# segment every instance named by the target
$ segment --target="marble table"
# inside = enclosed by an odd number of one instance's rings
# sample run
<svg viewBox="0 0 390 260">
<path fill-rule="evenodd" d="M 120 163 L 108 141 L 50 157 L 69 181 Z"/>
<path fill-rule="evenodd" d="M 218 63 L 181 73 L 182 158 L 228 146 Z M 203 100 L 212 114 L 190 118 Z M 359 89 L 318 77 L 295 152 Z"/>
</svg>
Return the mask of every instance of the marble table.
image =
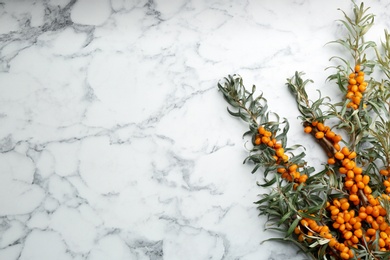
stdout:
<svg viewBox="0 0 390 260">
<path fill-rule="evenodd" d="M 227 113 L 227 105 L 217 87 L 217 82 L 229 74 L 239 73 L 247 86 L 255 84 L 268 100 L 270 109 L 288 119 L 291 125 L 289 145 L 300 143 L 307 147 L 307 161 L 319 168 L 325 157 L 311 138 L 303 134 L 295 104 L 285 85 L 286 79 L 298 71 L 306 71 L 306 76 L 316 82 L 308 89 L 314 100 L 317 96 L 316 89 L 336 99 L 340 96 L 333 84 L 325 81 L 329 73 L 325 68 L 335 64 L 329 57 L 342 54 L 342 47 L 325 44 L 342 36 L 346 33 L 336 20 L 344 17 L 338 7 L 351 14 L 352 3 L 348 0 L 313 1 L 237 0 L 224 1 L 190 0 L 50 0 L 22 1 L 0 0 L 0 259 L 57 260 L 80 259 L 274 259 L 308 259 L 294 247 L 274 242 L 260 242 L 280 234 L 265 230 L 266 218 L 259 215 L 254 203 L 265 190 L 255 184 L 262 179 L 261 171 L 251 175 L 252 164 L 241 164 L 248 153 L 242 135 L 247 129 L 246 125 Z M 376 24 L 367 37 L 377 42 L 382 38 L 384 28 L 390 28 L 390 7 L 387 1 L 367 1 L 376 17 Z"/>
</svg>

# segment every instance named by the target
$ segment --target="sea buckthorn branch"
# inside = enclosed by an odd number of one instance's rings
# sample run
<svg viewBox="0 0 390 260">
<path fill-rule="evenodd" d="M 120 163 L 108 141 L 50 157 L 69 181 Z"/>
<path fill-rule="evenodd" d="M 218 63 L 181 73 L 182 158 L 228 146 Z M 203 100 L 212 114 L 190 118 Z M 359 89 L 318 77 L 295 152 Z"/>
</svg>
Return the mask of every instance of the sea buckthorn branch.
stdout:
<svg viewBox="0 0 390 260">
<path fill-rule="evenodd" d="M 217 84 L 225 98 L 234 110 L 228 109 L 229 113 L 249 123 L 250 130 L 243 135 L 250 135 L 253 146 L 244 162 L 252 162 L 255 166 L 253 172 L 264 168 L 264 183 L 258 185 L 272 189 L 256 203 L 261 214 L 269 217 L 265 228 L 282 232 L 285 236 L 268 239 L 292 242 L 314 259 L 390 259 L 390 76 L 390 35 L 385 31 L 385 41 L 381 44 L 384 51 L 380 51 L 373 42 L 365 42 L 363 36 L 373 24 L 374 18 L 362 5 L 354 5 L 354 17 L 349 18 L 344 11 L 345 20 L 341 21 L 348 31 L 347 39 L 335 41 L 348 49 L 353 60 L 337 57 L 330 58 L 341 60 L 343 64 L 336 66 L 337 72 L 327 78 L 335 81 L 344 96 L 341 102 L 332 105 L 329 98 L 320 96 L 316 101 L 310 101 L 305 88 L 311 80 L 302 80 L 303 73 L 296 72 L 294 76 L 287 80 L 287 86 L 295 98 L 305 132 L 312 135 L 324 149 L 328 157 L 323 170 L 314 174 L 315 169 L 307 166 L 304 152 L 297 155 L 291 153 L 301 146 L 286 147 L 289 123 L 267 110 L 266 100 L 262 96 L 254 98 L 255 86 L 250 93 L 245 89 L 241 77 L 236 75 L 227 77 L 224 85 Z M 365 78 L 377 68 L 381 69 L 387 78 L 380 81 Z M 371 48 L 375 48 L 377 61 L 368 58 L 367 53 Z M 273 178 L 267 179 L 267 173 L 273 173 Z M 332 127 L 325 124 L 332 121 Z M 345 131 L 341 135 L 338 131 Z"/>
<path fill-rule="evenodd" d="M 261 214 L 267 215 L 269 220 L 266 228 L 277 230 L 284 232 L 288 229 L 285 239 L 297 239 L 297 236 L 293 232 L 295 227 L 299 224 L 299 220 L 303 218 L 307 218 L 315 220 L 320 220 L 318 213 L 323 211 L 325 207 L 324 195 L 328 190 L 329 181 L 318 182 L 315 177 L 309 177 L 315 169 L 307 166 L 304 160 L 305 152 L 294 155 L 293 151 L 300 147 L 299 144 L 291 147 L 286 147 L 286 137 L 289 126 L 287 120 L 280 121 L 278 116 L 267 111 L 265 99 L 252 99 L 254 91 L 250 92 L 246 91 L 241 78 L 238 75 L 225 77 L 223 84 L 219 83 L 218 86 L 227 101 L 235 110 L 228 109 L 229 113 L 234 116 L 238 117 L 250 124 L 250 130 L 246 133 L 252 135 L 252 141 L 253 147 L 250 151 L 249 156 L 245 159 L 244 163 L 250 161 L 255 164 L 254 172 L 261 167 L 266 169 L 264 172 L 265 184 L 258 184 L 263 187 L 278 186 L 272 189 L 270 193 L 263 194 L 263 198 L 256 202 Z M 273 172 L 274 176 L 271 180 L 266 179 L 268 173 Z M 256 113 L 253 111 L 261 111 L 261 113 Z M 281 125 L 285 125 L 281 131 Z M 307 249 L 314 250 L 308 246 Z M 324 239 L 319 236 L 318 239 Z"/>
<path fill-rule="evenodd" d="M 389 242 L 387 239 L 389 236 L 388 224 L 389 220 L 387 212 L 389 208 L 388 198 L 379 203 L 377 198 L 372 195 L 373 191 L 370 186 L 371 176 L 376 177 L 375 171 L 376 167 L 367 167 L 364 173 L 362 168 L 356 166 L 355 159 L 357 155 L 356 152 L 349 152 L 348 147 L 338 148 L 334 158 L 329 158 L 328 164 L 337 164 L 336 168 L 341 175 L 345 174 L 344 181 L 344 186 L 349 194 L 348 198 L 341 198 L 349 206 L 344 206 L 344 212 L 340 213 L 340 210 L 334 205 L 327 205 L 332 214 L 332 218 L 335 222 L 332 224 L 333 228 L 341 232 L 345 240 L 344 243 L 350 247 L 354 247 L 359 244 L 365 230 L 366 235 L 362 244 L 365 245 L 363 250 L 355 250 L 358 255 L 370 255 L 372 259 L 377 259 L 377 256 L 385 257 L 390 254 L 384 255 L 378 251 L 388 251 Z M 343 106 L 341 114 L 342 121 L 337 128 L 348 128 L 351 137 L 350 142 L 353 149 L 358 148 L 360 154 L 364 155 L 364 145 L 367 145 L 367 141 L 371 139 L 371 146 L 376 149 L 376 154 L 371 158 L 381 159 L 387 161 L 387 155 L 385 151 L 389 151 L 389 147 L 387 138 L 390 128 L 385 127 L 385 122 L 373 122 L 371 117 L 370 111 L 378 112 L 379 109 L 367 109 L 358 99 L 359 103 L 354 100 Z M 354 67 L 354 72 L 349 75 L 347 99 L 355 98 L 358 91 L 365 92 L 365 87 L 369 84 L 364 84 L 364 73 L 360 69 L 360 65 L 358 64 Z M 359 214 L 358 223 L 354 217 L 352 223 L 344 221 L 350 219 L 358 210 Z M 378 127 L 375 128 L 376 132 L 368 131 L 372 125 L 377 126 L 381 126 L 382 131 L 378 131 Z M 382 169 L 379 174 L 386 176 L 389 174 L 387 169 Z M 340 119 L 340 113 L 334 108 L 333 115 Z M 323 138 L 326 136 L 315 131 L 316 138 Z M 304 122 L 305 132 L 312 132 L 305 129 L 310 128 L 308 122 Z M 348 201 L 353 203 L 352 211 L 346 212 L 350 207 Z M 379 193 L 381 185 L 374 185 L 377 188 L 375 193 Z M 340 244 L 334 242 L 329 242 L 330 247 Z M 346 254 L 340 255 L 343 259 L 349 259 Z M 376 210 L 373 216 L 369 214 L 372 213 L 372 207 Z M 373 160 L 372 160 L 368 166 L 375 165 Z M 372 181 L 371 186 L 379 183 Z M 390 186 L 387 180 L 384 184 Z M 366 207 L 369 209 L 366 214 Z M 346 109 L 351 107 L 353 110 Z M 349 252 L 350 256 L 354 254 Z M 376 108 L 380 106 L 372 106 Z"/>
<path fill-rule="evenodd" d="M 228 112 L 232 115 L 241 119 L 248 123 L 250 130 L 243 135 L 252 135 L 252 142 L 253 146 L 248 157 L 244 160 L 244 164 L 249 161 L 253 162 L 255 166 L 252 173 L 256 172 L 261 167 L 265 168 L 264 177 L 270 172 L 275 172 L 280 174 L 283 180 L 294 183 L 295 190 L 301 183 L 307 182 L 308 176 L 312 171 L 310 167 L 305 167 L 306 163 L 303 159 L 304 151 L 295 156 L 292 152 L 301 146 L 286 147 L 286 138 L 289 127 L 288 121 L 284 119 L 281 121 L 278 115 L 267 110 L 268 106 L 265 98 L 261 95 L 256 98 L 253 97 L 256 88 L 254 85 L 251 92 L 247 91 L 240 76 L 238 75 L 229 76 L 224 79 L 224 84 L 218 83 L 218 88 L 223 93 L 225 100 L 236 110 L 234 111 L 228 108 Z M 273 178 L 270 183 L 275 183 L 277 179 Z M 266 179 L 266 185 L 269 185 L 269 181 Z M 284 125 L 283 129 L 280 128 Z"/>
<path fill-rule="evenodd" d="M 363 172 L 363 169 L 357 166 L 355 160 L 357 153 L 349 150 L 347 146 L 342 147 L 333 138 L 337 135 L 331 131 L 330 128 L 324 125 L 324 121 L 320 122 L 316 121 L 309 122 L 305 121 L 304 124 L 306 133 L 311 133 L 322 143 L 333 141 L 333 147 L 335 151 L 334 156 L 329 158 L 328 164 L 336 166 L 334 171 L 343 176 L 344 190 L 348 192 L 348 196 L 342 197 L 340 201 L 332 198 L 335 196 L 329 196 L 330 204 L 326 207 L 331 212 L 332 226 L 332 230 L 342 237 L 343 242 L 341 243 L 333 236 L 329 241 L 329 246 L 337 251 L 341 259 L 349 259 L 355 256 L 355 252 L 362 255 L 366 254 L 371 255 L 375 260 L 378 249 L 388 251 L 389 241 L 385 240 L 390 234 L 388 222 L 386 211 L 372 194 L 372 190 L 369 184 L 371 176 Z M 372 244 L 366 243 L 367 247 L 362 250 L 351 250 L 361 244 L 361 239 L 375 242 L 379 247 L 374 249 Z M 363 128 L 363 124 L 360 121 L 359 124 L 353 123 L 352 125 L 358 130 Z M 374 207 L 376 212 L 372 215 L 367 215 L 371 213 Z M 359 111 L 354 111 L 352 115 L 356 115 Z M 381 238 L 376 232 L 380 230 Z M 366 206 L 370 209 L 366 214 Z M 354 217 L 357 212 L 359 213 L 357 218 Z M 299 238 L 302 240 L 304 238 L 301 234 Z M 368 234 L 363 239 L 363 234 Z M 295 95 L 296 99 L 301 96 Z M 297 99 L 298 104 L 302 103 Z M 355 117 L 350 118 L 355 120 Z M 341 139 L 336 140 L 341 142 Z M 328 152 L 332 149 L 328 149 Z M 338 196 L 342 194 L 338 193 Z M 379 134 L 384 135 L 384 133 Z"/>
<path fill-rule="evenodd" d="M 352 107 L 355 111 L 362 104 L 363 94 L 367 88 L 368 84 L 364 79 L 364 72 L 360 70 L 363 65 L 370 75 L 375 64 L 374 62 L 366 59 L 366 52 L 372 48 L 376 47 L 375 43 L 371 41 L 365 41 L 364 36 L 374 23 L 374 15 L 367 12 L 369 8 L 365 8 L 363 3 L 358 7 L 354 2 L 354 10 L 353 8 L 354 17 L 349 17 L 343 10 L 344 20 L 339 20 L 348 32 L 346 39 L 341 39 L 330 42 L 339 44 L 349 51 L 355 65 L 351 65 L 348 59 L 346 59 L 336 56 L 331 57 L 330 60 L 337 59 L 341 61 L 344 66 L 340 65 L 336 66 L 337 73 L 329 76 L 327 80 L 335 80 L 342 92 L 344 92 L 346 96 L 350 101 L 347 106 Z M 368 71 L 369 67 L 372 69 Z"/>
</svg>

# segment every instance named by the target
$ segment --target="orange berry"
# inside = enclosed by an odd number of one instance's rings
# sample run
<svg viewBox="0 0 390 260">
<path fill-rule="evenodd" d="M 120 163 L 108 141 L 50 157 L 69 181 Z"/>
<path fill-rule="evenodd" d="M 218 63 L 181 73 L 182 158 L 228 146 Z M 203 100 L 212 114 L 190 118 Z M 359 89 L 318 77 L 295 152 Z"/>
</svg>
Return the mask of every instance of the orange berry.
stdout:
<svg viewBox="0 0 390 260">
<path fill-rule="evenodd" d="M 331 247 L 334 247 L 336 245 L 337 241 L 335 238 L 331 238 L 328 245 Z"/>
<path fill-rule="evenodd" d="M 331 215 L 339 215 L 337 214 L 341 211 L 337 208 L 333 208 L 335 209 L 331 210 Z"/>
<path fill-rule="evenodd" d="M 359 200 L 359 197 L 357 195 L 353 194 L 352 193 L 349 197 L 350 202 L 351 201 L 355 201 Z"/>
<path fill-rule="evenodd" d="M 332 146 L 338 151 L 340 151 L 340 145 L 337 143 L 336 143 Z"/>
<path fill-rule="evenodd" d="M 294 164 L 293 164 L 289 167 L 289 171 L 292 172 L 296 171 L 298 167 L 298 165 Z"/>
<path fill-rule="evenodd" d="M 294 232 L 297 236 L 298 235 L 301 233 L 301 228 L 300 230 L 299 226 L 296 226 L 294 230 Z"/>
<path fill-rule="evenodd" d="M 336 152 L 335 154 L 335 158 L 339 160 L 345 159 L 344 158 L 344 154 L 341 152 Z"/>
<path fill-rule="evenodd" d="M 350 205 L 347 201 L 342 203 L 340 208 L 343 210 L 348 210 L 350 206 Z"/>
<path fill-rule="evenodd" d="M 323 123 L 318 123 L 317 126 L 316 126 L 319 131 L 324 132 L 325 128 L 325 127 Z"/>
<path fill-rule="evenodd" d="M 346 98 L 350 99 L 355 95 L 353 91 L 349 91 L 346 95 Z M 350 84 L 351 87 L 349 87 L 350 90 L 352 86 Z"/>
<path fill-rule="evenodd" d="M 367 185 L 369 183 L 370 179 L 371 178 L 367 175 L 364 175 L 362 181 L 363 183 Z"/>
<path fill-rule="evenodd" d="M 310 222 L 309 226 L 312 230 L 316 230 L 318 228 L 318 224 L 314 221 Z"/>
<path fill-rule="evenodd" d="M 329 132 L 326 132 L 326 137 L 332 140 L 333 140 L 333 139 L 335 135 L 335 133 L 331 131 L 327 131 Z"/>
<path fill-rule="evenodd" d="M 363 235 L 363 233 L 361 229 L 358 229 L 354 231 L 354 235 L 358 238 L 361 238 Z"/>
<path fill-rule="evenodd" d="M 264 127 L 262 126 L 258 128 L 259 135 L 260 133 L 262 136 L 265 132 L 266 131 Z"/>
<path fill-rule="evenodd" d="M 357 96 L 356 96 L 352 98 L 353 103 L 357 105 L 359 105 L 361 101 L 361 98 Z"/>
<path fill-rule="evenodd" d="M 356 175 L 354 180 L 357 182 L 361 182 L 363 178 L 363 176 L 361 175 Z"/>
<path fill-rule="evenodd" d="M 367 215 L 366 219 L 364 220 L 368 223 L 372 223 L 374 220 L 374 219 L 371 215 Z"/>
<path fill-rule="evenodd" d="M 350 240 L 353 244 L 358 244 L 359 242 L 359 238 L 355 235 L 353 235 Z"/>
<path fill-rule="evenodd" d="M 348 82 L 349 82 L 350 85 L 354 85 L 358 82 L 354 79 L 356 78 L 350 78 Z"/>
<path fill-rule="evenodd" d="M 380 217 L 381 216 L 386 216 L 387 212 L 386 209 L 381 206 L 379 206 Z"/>
<path fill-rule="evenodd" d="M 338 229 L 340 230 L 338 231 L 344 232 L 344 231 L 346 227 L 344 223 L 342 225 L 341 223 Z M 337 222 L 336 221 L 336 223 L 337 223 Z"/>
<path fill-rule="evenodd" d="M 356 77 L 356 82 L 360 84 L 364 81 L 364 76 L 360 75 L 361 76 Z"/>
<path fill-rule="evenodd" d="M 367 199 L 369 199 L 369 203 L 373 206 L 375 206 L 379 204 L 378 200 L 376 199 L 371 195 L 372 196 Z"/>
<path fill-rule="evenodd" d="M 384 222 L 380 224 L 379 229 L 382 231 L 386 231 L 387 234 L 390 235 L 390 231 L 388 231 L 389 225 L 387 222 Z"/>
<path fill-rule="evenodd" d="M 266 144 L 270 141 L 270 138 L 266 136 L 263 136 L 261 139 L 262 142 Z"/>
<path fill-rule="evenodd" d="M 340 142 L 342 139 L 343 138 L 339 135 L 335 135 L 333 139 L 333 142 L 336 143 Z"/>
<path fill-rule="evenodd" d="M 359 66 L 361 65 L 357 64 L 354 69 L 356 73 L 360 72 L 361 67 Z"/>
<path fill-rule="evenodd" d="M 385 221 L 383 217 L 384 216 L 378 216 L 376 219 L 376 221 L 379 225 L 383 223 Z"/>
<path fill-rule="evenodd" d="M 362 220 L 366 219 L 367 215 L 365 212 L 359 212 L 359 218 L 363 219 Z"/>
<path fill-rule="evenodd" d="M 353 186 L 354 182 L 353 180 L 349 180 L 344 183 L 344 184 L 346 188 L 349 188 Z"/>
<path fill-rule="evenodd" d="M 307 125 L 304 129 L 304 132 L 307 133 L 311 133 L 312 129 L 312 127 L 308 126 Z"/>
<path fill-rule="evenodd" d="M 339 170 L 339 171 L 341 174 L 345 174 L 349 171 L 344 167 L 340 167 Z"/>
<path fill-rule="evenodd" d="M 261 138 L 259 137 L 255 139 L 255 145 L 260 145 L 261 143 Z"/>
<path fill-rule="evenodd" d="M 349 222 L 351 218 L 351 216 L 346 210 L 344 213 L 344 218 L 345 222 Z"/>
<path fill-rule="evenodd" d="M 322 139 L 324 137 L 324 133 L 322 132 L 317 132 L 315 135 L 316 138 L 318 139 Z"/>
<path fill-rule="evenodd" d="M 365 185 L 365 184 L 361 181 L 357 183 L 357 187 L 360 189 L 364 189 Z"/>
<path fill-rule="evenodd" d="M 350 259 L 349 254 L 344 252 L 343 251 L 340 255 L 341 258 L 344 259 Z"/>
<path fill-rule="evenodd" d="M 355 167 L 352 169 L 354 173 L 358 175 L 362 174 L 363 170 L 363 169 L 359 167 Z"/>
<path fill-rule="evenodd" d="M 341 151 L 345 156 L 348 156 L 350 153 L 349 148 L 348 150 L 348 146 L 347 148 L 346 146 L 342 148 Z"/>
<path fill-rule="evenodd" d="M 298 183 L 303 183 L 307 181 L 308 176 L 304 174 L 305 175 L 302 175 L 300 176 L 298 181 L 300 182 Z"/>
<path fill-rule="evenodd" d="M 376 231 L 376 230 L 372 228 L 368 228 L 370 229 L 367 229 L 366 234 L 370 236 L 371 236 L 375 235 Z"/>
<path fill-rule="evenodd" d="M 330 157 L 332 158 L 329 158 L 327 162 L 328 162 L 328 164 L 332 165 L 336 163 L 336 161 L 334 157 Z"/>
<path fill-rule="evenodd" d="M 352 159 L 356 158 L 357 155 L 355 151 L 354 151 L 350 152 L 350 154 L 348 156 L 349 159 Z"/>
<path fill-rule="evenodd" d="M 360 92 L 364 92 L 365 91 L 367 87 L 366 86 L 361 84 L 362 85 L 359 85 L 358 89 Z"/>
<path fill-rule="evenodd" d="M 344 219 L 340 216 L 339 215 L 336 219 L 336 222 L 340 224 L 340 225 L 343 224 L 344 224 Z"/>
<path fill-rule="evenodd" d="M 272 140 L 274 144 L 274 148 L 277 149 L 281 148 L 282 146 L 282 144 L 281 143 L 277 143 L 275 139 L 275 142 L 274 139 Z"/>
<path fill-rule="evenodd" d="M 380 211 L 378 206 L 374 206 L 373 209 L 373 213 L 372 211 L 371 215 L 376 218 L 377 217 L 380 215 Z"/>
<path fill-rule="evenodd" d="M 276 154 L 278 157 L 282 157 L 284 154 L 284 149 L 282 148 L 280 148 L 276 150 Z"/>
<path fill-rule="evenodd" d="M 366 208 L 365 212 L 370 215 L 371 215 L 373 211 L 373 207 L 370 205 L 369 204 Z"/>
<path fill-rule="evenodd" d="M 308 227 L 308 221 L 306 219 L 302 219 L 300 222 L 300 224 L 306 227 L 307 225 Z"/>
<path fill-rule="evenodd" d="M 364 193 L 367 194 L 371 194 L 372 192 L 372 190 L 367 184 L 364 188 Z"/>
<path fill-rule="evenodd" d="M 386 244 L 383 238 L 379 238 L 379 244 L 378 242 L 379 246 L 380 247 L 382 248 L 385 247 Z"/>
<path fill-rule="evenodd" d="M 344 220 L 348 223 L 345 223 L 345 226 L 346 230 L 352 230 L 353 226 L 352 224 L 351 226 L 351 224 L 346 221 L 348 220 Z"/>
<path fill-rule="evenodd" d="M 356 163 L 354 161 L 350 161 L 345 164 L 345 168 L 347 168 L 349 170 L 353 169 L 355 167 Z"/>
<path fill-rule="evenodd" d="M 346 231 L 348 232 L 344 233 L 344 238 L 348 240 L 349 239 L 352 237 L 353 233 L 350 231 Z"/>
<path fill-rule="evenodd" d="M 353 225 L 353 227 L 355 230 L 360 229 L 362 224 L 360 223 L 362 222 L 358 221 Z"/>
<path fill-rule="evenodd" d="M 378 223 L 374 220 L 371 224 L 372 228 L 376 230 L 379 230 L 379 226 L 380 227 Z"/>
<path fill-rule="evenodd" d="M 380 174 L 384 176 L 388 176 L 389 175 L 389 171 L 385 169 L 381 169 L 379 172 Z"/>
<path fill-rule="evenodd" d="M 355 175 L 353 171 L 352 170 L 348 170 L 347 173 L 347 177 L 352 180 L 353 178 L 354 180 Z"/>
<path fill-rule="evenodd" d="M 356 194 L 358 192 L 358 188 L 356 184 L 354 184 L 351 188 L 350 190 L 352 194 Z"/>
</svg>

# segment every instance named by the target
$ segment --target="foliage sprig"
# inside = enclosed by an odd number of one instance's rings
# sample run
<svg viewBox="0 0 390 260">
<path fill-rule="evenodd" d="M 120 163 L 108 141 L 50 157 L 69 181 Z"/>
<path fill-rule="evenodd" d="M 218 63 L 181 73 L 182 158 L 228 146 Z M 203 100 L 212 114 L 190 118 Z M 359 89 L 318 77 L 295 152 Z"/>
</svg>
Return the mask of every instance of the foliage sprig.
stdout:
<svg viewBox="0 0 390 260">
<path fill-rule="evenodd" d="M 332 42 L 341 45 L 347 52 L 345 57 L 332 56 L 329 60 L 337 64 L 330 67 L 336 71 L 327 78 L 331 83 L 335 84 L 343 96 L 341 101 L 332 104 L 330 97 L 322 97 L 320 91 L 318 98 L 312 102 L 305 89 L 314 81 L 303 78 L 304 72 L 296 72 L 293 77 L 287 79 L 287 87 L 296 101 L 304 131 L 313 136 L 324 149 L 329 158 L 320 171 L 311 167 L 305 159 L 305 148 L 300 145 L 287 146 L 287 139 L 289 124 L 287 120 L 268 110 L 267 101 L 262 94 L 255 98 L 256 88 L 254 84 L 249 92 L 239 75 L 228 76 L 217 85 L 229 105 L 228 112 L 233 116 L 241 119 L 249 125 L 249 130 L 243 135 L 250 137 L 251 145 L 248 157 L 243 161 L 255 165 L 252 173 L 261 172 L 263 176 L 263 182 L 257 185 L 270 189 L 255 203 L 261 215 L 267 216 L 266 228 L 281 232 L 284 236 L 270 239 L 293 243 L 309 256 L 314 259 L 389 259 L 390 255 L 390 67 L 390 36 L 386 29 L 384 39 L 379 48 L 374 41 L 365 41 L 365 35 L 374 24 L 374 16 L 362 4 L 354 6 L 352 16 L 343 11 L 344 19 L 338 20 L 347 32 L 346 37 Z M 366 79 L 378 71 L 383 77 L 376 76 Z"/>
</svg>

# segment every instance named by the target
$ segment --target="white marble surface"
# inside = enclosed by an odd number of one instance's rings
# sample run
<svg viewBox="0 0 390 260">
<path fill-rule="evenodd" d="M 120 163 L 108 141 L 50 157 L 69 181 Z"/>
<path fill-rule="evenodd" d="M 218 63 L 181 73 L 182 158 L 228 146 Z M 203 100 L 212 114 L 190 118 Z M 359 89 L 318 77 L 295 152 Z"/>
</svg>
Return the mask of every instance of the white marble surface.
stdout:
<svg viewBox="0 0 390 260">
<path fill-rule="evenodd" d="M 322 157 L 312 140 L 303 135 L 297 118 L 298 112 L 284 84 L 296 70 L 303 71 L 317 83 L 309 90 L 314 96 L 316 87 L 332 96 L 337 88 L 325 82 L 328 72 L 323 69 L 331 64 L 329 57 L 340 53 L 340 48 L 324 44 L 341 36 L 344 30 L 334 21 L 343 17 L 338 7 L 350 13 L 350 0 L 311 1 L 239 0 L 220 1 L 194 0 L 60 0 L 22 1 L 0 0 L 0 260 L 26 259 L 30 260 L 111 259 L 307 259 L 302 255 L 296 254 L 297 248 L 276 243 L 260 243 L 276 234 L 264 231 L 265 218 L 259 217 L 254 202 L 264 190 L 255 185 L 261 174 L 251 175 L 252 165 L 241 165 L 247 154 L 241 136 L 248 127 L 226 113 L 226 104 L 216 86 L 219 79 L 233 73 L 240 73 L 248 86 L 256 84 L 264 93 L 272 110 L 289 119 L 291 124 L 289 144 L 301 143 L 307 145 L 311 165 L 320 165 Z M 370 34 L 372 40 L 379 40 L 384 28 L 390 28 L 390 5 L 383 1 L 367 1 L 376 15 L 377 24 Z"/>
</svg>

